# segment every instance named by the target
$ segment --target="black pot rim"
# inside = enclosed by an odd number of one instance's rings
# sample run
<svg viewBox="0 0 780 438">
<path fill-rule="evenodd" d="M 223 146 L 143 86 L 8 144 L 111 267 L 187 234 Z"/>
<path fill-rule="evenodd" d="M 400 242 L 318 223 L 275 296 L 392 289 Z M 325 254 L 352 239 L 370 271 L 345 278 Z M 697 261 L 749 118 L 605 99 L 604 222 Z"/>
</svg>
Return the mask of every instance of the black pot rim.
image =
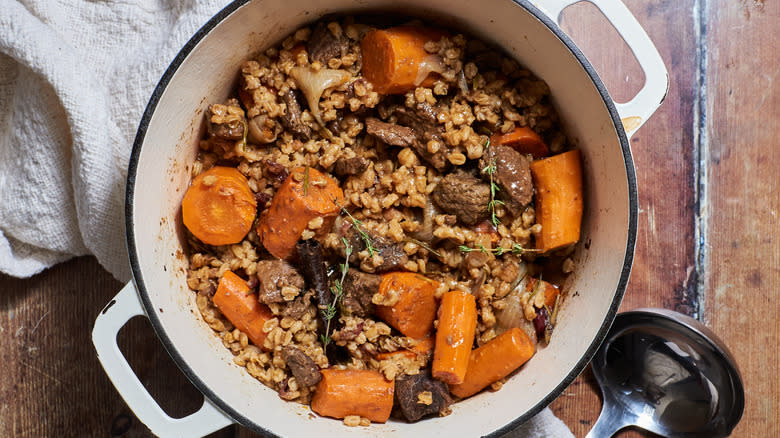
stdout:
<svg viewBox="0 0 780 438">
<path fill-rule="evenodd" d="M 166 350 L 180 369 L 198 390 L 226 414 L 244 426 L 268 436 L 279 437 L 274 432 L 242 415 L 205 384 L 187 363 L 163 328 L 161 323 L 153 308 L 141 271 L 135 240 L 133 206 L 138 163 L 143 142 L 152 116 L 164 92 L 175 73 L 189 54 L 204 37 L 221 22 L 239 8 L 252 0 L 234 0 L 215 15 L 195 33 L 179 52 L 166 70 L 152 94 L 141 119 L 133 145 L 128 167 L 125 203 L 125 221 L 128 253 L 135 286 L 152 326 Z M 629 201 L 628 235 L 624 260 L 617 288 L 608 312 L 591 344 L 572 370 L 550 393 L 522 415 L 500 428 L 486 435 L 488 437 L 498 437 L 514 429 L 538 413 L 559 396 L 588 365 L 606 336 L 616 316 L 628 282 L 633 261 L 637 228 L 638 200 L 635 170 L 628 140 L 615 105 L 604 84 L 591 64 L 570 38 L 561 30 L 559 26 L 529 0 L 511 0 L 525 9 L 554 33 L 576 58 L 593 82 L 608 110 L 620 142 L 627 177 Z"/>
</svg>

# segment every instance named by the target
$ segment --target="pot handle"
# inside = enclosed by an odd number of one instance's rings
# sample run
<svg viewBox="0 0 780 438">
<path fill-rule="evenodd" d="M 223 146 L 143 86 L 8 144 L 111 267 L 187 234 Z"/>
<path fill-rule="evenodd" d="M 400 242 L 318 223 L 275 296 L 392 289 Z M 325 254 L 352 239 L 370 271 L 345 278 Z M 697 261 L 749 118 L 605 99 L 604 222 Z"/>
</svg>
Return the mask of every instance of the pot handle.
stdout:
<svg viewBox="0 0 780 438">
<path fill-rule="evenodd" d="M 119 349 L 116 338 L 119 330 L 132 318 L 139 315 L 146 316 L 133 284 L 131 281 L 109 302 L 96 319 L 92 333 L 92 339 L 99 360 L 108 376 L 129 407 L 137 417 L 142 422 L 156 435 L 162 437 L 200 437 L 221 429 L 235 422 L 219 410 L 204 395 L 204 402 L 201 408 L 191 415 L 181 418 L 172 418 L 165 413 L 144 387 Z"/>
<path fill-rule="evenodd" d="M 633 53 L 645 75 L 645 82 L 642 88 L 632 99 L 625 103 L 614 103 L 629 139 L 656 110 L 666 97 L 669 85 L 669 77 L 662 59 L 656 48 L 642 27 L 626 6 L 619 0 L 586 0 L 596 6 L 617 31 Z M 560 15 L 563 9 L 582 0 L 544 0 L 540 6 L 543 11 L 554 21 L 558 24 Z"/>
</svg>

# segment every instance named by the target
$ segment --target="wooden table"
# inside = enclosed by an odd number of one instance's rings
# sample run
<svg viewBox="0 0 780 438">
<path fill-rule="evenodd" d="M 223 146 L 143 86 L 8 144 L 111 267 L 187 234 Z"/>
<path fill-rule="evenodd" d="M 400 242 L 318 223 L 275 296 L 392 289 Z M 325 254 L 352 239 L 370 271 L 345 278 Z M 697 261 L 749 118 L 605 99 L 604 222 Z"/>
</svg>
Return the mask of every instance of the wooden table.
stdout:
<svg viewBox="0 0 780 438">
<path fill-rule="evenodd" d="M 774 83 L 780 70 L 777 50 L 780 18 L 778 3 L 759 0 L 626 0 L 629 7 L 654 41 L 669 70 L 671 85 L 664 105 L 631 140 L 639 188 L 639 225 L 635 264 L 621 310 L 650 306 L 669 308 L 694 316 L 712 328 L 729 346 L 741 368 L 747 399 L 745 413 L 733 437 L 780 437 L 780 322 L 780 231 L 778 227 L 780 164 L 776 157 L 780 92 Z M 87 436 L 148 437 L 149 431 L 133 416 L 108 380 L 96 359 L 89 335 L 95 316 L 121 286 L 91 258 L 80 258 L 62 264 L 26 281 L 0 276 L 0 437 Z M 626 101 L 642 86 L 642 74 L 624 44 L 590 4 L 578 4 L 564 11 L 563 25 L 600 72 L 615 100 Z M 171 415 L 182 416 L 196 410 L 203 398 L 181 375 L 157 341 L 147 321 L 137 317 L 120 334 L 120 345 L 142 380 Z M 580 437 L 585 435 L 598 415 L 601 403 L 591 372 L 587 369 L 550 407 Z M 213 434 L 219 437 L 254 436 L 237 426 Z M 648 436 L 635 431 L 625 431 L 620 437 Z"/>
</svg>

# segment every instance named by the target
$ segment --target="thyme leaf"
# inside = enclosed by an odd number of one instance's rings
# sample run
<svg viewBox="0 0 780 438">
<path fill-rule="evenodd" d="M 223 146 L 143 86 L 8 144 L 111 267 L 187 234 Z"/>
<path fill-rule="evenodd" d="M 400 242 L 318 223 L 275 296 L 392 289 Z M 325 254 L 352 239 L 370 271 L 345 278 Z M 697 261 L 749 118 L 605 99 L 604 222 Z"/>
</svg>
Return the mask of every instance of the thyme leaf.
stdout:
<svg viewBox="0 0 780 438">
<path fill-rule="evenodd" d="M 345 262 L 338 265 L 341 274 L 340 278 L 335 280 L 332 287 L 330 289 L 333 296 L 333 301 L 327 305 L 325 309 L 322 309 L 322 314 L 326 322 L 325 333 L 320 335 L 320 339 L 323 344 L 323 350 L 325 350 L 327 346 L 332 340 L 330 336 L 330 330 L 331 322 L 338 312 L 337 311 L 338 306 L 343 296 L 343 285 L 347 273 L 349 269 L 349 258 L 352 253 L 352 248 L 346 239 L 342 237 L 341 241 L 345 246 Z"/>
<path fill-rule="evenodd" d="M 340 207 L 341 211 L 349 218 L 359 235 L 363 241 L 369 254 L 372 258 L 377 251 L 373 244 L 371 239 L 367 232 L 362 229 L 363 222 L 353 217 L 344 207 Z"/>
<path fill-rule="evenodd" d="M 421 247 L 431 253 L 440 258 L 442 257 L 441 253 L 433 249 L 427 244 L 419 240 L 410 237 L 406 237 L 403 241 L 413 243 Z"/>
<path fill-rule="evenodd" d="M 304 170 L 303 183 L 303 190 L 304 196 L 308 196 L 309 191 L 310 175 L 309 177 L 310 172 L 309 171 L 310 167 L 307 163 Z"/>
<path fill-rule="evenodd" d="M 485 143 L 484 146 L 486 150 L 486 155 L 489 159 L 489 164 L 482 169 L 482 173 L 489 175 L 490 199 L 488 206 L 488 210 L 491 216 L 490 220 L 493 225 L 497 227 L 501 222 L 496 214 L 496 206 L 500 205 L 504 205 L 504 202 L 496 199 L 496 193 L 500 191 L 500 188 L 494 180 L 494 175 L 496 172 L 496 162 L 492 155 L 492 152 L 490 148 L 490 139 L 488 138 Z"/>
<path fill-rule="evenodd" d="M 335 205 L 339 208 L 341 212 L 349 218 L 360 237 L 363 241 L 369 254 L 369 256 L 373 257 L 377 251 L 373 244 L 370 236 L 361 228 L 363 222 L 353 217 L 346 208 L 339 204 L 335 198 L 336 197 L 331 197 L 331 198 Z M 349 246 L 344 238 L 342 238 L 343 243 L 349 248 L 351 254 L 351 247 Z"/>
<path fill-rule="evenodd" d="M 528 302 L 530 303 L 538 292 L 541 290 L 542 280 L 542 275 L 540 274 L 539 278 L 536 284 L 535 284 L 530 296 L 529 295 Z"/>
</svg>

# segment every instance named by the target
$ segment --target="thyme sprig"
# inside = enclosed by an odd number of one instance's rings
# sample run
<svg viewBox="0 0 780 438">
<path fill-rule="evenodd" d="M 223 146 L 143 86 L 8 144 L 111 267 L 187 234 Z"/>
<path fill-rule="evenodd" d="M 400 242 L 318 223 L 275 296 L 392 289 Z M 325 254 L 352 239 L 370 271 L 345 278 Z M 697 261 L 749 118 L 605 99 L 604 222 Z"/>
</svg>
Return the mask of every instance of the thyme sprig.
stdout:
<svg viewBox="0 0 780 438">
<path fill-rule="evenodd" d="M 489 253 L 498 256 L 502 255 L 506 253 L 511 253 L 516 255 L 520 255 L 526 252 L 538 252 L 538 249 L 533 249 L 525 248 L 521 245 L 517 243 L 514 243 L 511 248 L 507 248 L 499 247 L 489 249 L 481 244 L 477 244 L 475 248 L 469 247 L 465 245 L 460 245 L 459 250 L 464 253 L 467 253 L 475 251 L 479 251 L 487 254 Z"/>
<path fill-rule="evenodd" d="M 426 243 L 414 238 L 408 237 L 407 237 L 403 239 L 404 242 L 408 242 L 412 243 L 421 247 L 427 251 L 440 258 L 442 257 L 442 254 L 436 250 L 435 250 L 429 246 L 431 245 L 426 244 Z"/>
<path fill-rule="evenodd" d="M 349 218 L 360 237 L 363 241 L 369 254 L 372 258 L 377 251 L 372 242 L 371 237 L 362 229 L 363 222 L 355 218 L 344 207 L 340 206 L 341 212 Z"/>
<path fill-rule="evenodd" d="M 332 202 L 340 209 L 341 213 L 347 216 L 363 241 L 369 254 L 372 258 L 377 251 L 373 244 L 370 236 L 362 229 L 363 222 L 355 218 L 351 214 L 351 213 L 337 201 L 335 197 L 331 196 Z"/>
<path fill-rule="evenodd" d="M 489 175 L 490 196 L 490 200 L 488 204 L 488 210 L 491 216 L 490 222 L 496 227 L 501 223 L 496 213 L 496 207 L 499 205 L 504 205 L 503 201 L 496 199 L 496 193 L 501 189 L 494 180 L 494 175 L 496 172 L 496 162 L 492 155 L 490 148 L 490 139 L 487 139 L 485 143 L 486 155 L 489 159 L 489 164 L 482 169 L 482 173 Z"/>
<path fill-rule="evenodd" d="M 303 183 L 303 190 L 304 196 L 308 196 L 309 191 L 310 177 L 310 167 L 307 163 L 304 170 Z"/>
<path fill-rule="evenodd" d="M 343 286 L 349 267 L 349 259 L 353 250 L 346 238 L 342 237 L 341 240 L 345 247 L 345 262 L 338 265 L 341 274 L 340 278 L 336 279 L 330 289 L 333 296 L 333 301 L 326 306 L 326 308 L 321 310 L 326 323 L 325 332 L 319 336 L 323 344 L 323 351 L 332 340 L 330 336 L 330 330 L 331 322 L 337 314 L 338 306 L 343 296 Z"/>
<path fill-rule="evenodd" d="M 542 276 L 541 273 L 528 299 L 528 302 L 531 303 L 533 299 L 536 295 L 541 289 L 542 281 Z"/>
</svg>

